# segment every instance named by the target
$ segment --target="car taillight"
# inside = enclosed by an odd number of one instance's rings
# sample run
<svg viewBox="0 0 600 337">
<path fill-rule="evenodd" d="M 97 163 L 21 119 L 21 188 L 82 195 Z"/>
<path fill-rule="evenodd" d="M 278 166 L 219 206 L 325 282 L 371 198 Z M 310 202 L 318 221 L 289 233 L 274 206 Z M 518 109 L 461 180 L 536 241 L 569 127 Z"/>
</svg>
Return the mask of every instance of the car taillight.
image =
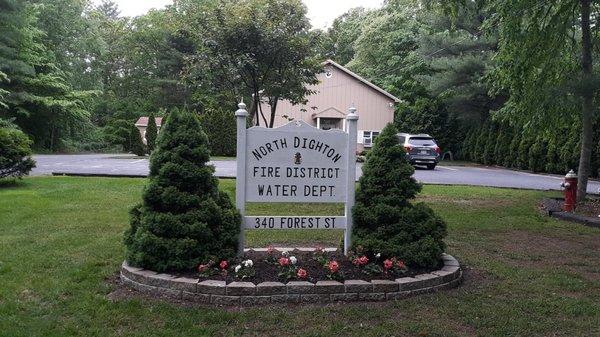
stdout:
<svg viewBox="0 0 600 337">
<path fill-rule="evenodd" d="M 439 155 L 441 154 L 441 150 L 440 147 L 436 146 L 435 148 L 435 152 Z"/>
<path fill-rule="evenodd" d="M 405 145 L 404 148 L 407 153 L 411 151 L 412 149 L 412 147 L 407 145 Z"/>
</svg>

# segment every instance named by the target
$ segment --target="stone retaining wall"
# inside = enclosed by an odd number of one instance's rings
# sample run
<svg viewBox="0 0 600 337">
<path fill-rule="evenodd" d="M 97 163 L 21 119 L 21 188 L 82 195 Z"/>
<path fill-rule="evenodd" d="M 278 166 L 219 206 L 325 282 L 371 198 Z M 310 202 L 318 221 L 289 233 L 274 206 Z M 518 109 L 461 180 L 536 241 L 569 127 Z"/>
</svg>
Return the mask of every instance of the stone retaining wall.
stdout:
<svg viewBox="0 0 600 337">
<path fill-rule="evenodd" d="M 394 280 L 373 280 L 369 282 L 361 280 L 347 280 L 343 282 L 331 281 L 318 281 L 314 283 L 303 281 L 292 281 L 285 284 L 280 282 L 263 282 L 256 285 L 250 282 L 232 282 L 228 284 L 223 281 L 207 280 L 203 281 L 193 278 L 177 277 L 167 274 L 162 274 L 130 266 L 124 261 L 121 270 L 121 281 L 130 287 L 139 291 L 174 298 L 209 304 L 229 306 L 271 304 L 269 303 L 322 303 L 344 301 L 378 301 L 395 300 L 418 294 L 429 293 L 444 289 L 456 287 L 462 280 L 462 271 L 458 262 L 453 256 L 443 254 L 444 265 L 442 269 L 430 273 L 417 275 L 413 277 L 405 277 Z"/>
</svg>

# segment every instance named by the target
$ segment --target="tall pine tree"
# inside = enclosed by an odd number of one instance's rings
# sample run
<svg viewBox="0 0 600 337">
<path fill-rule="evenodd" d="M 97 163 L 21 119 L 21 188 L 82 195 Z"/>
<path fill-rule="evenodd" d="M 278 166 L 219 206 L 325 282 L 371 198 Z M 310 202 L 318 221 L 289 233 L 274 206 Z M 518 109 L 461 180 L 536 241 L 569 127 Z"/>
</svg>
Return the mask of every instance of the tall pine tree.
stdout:
<svg viewBox="0 0 600 337">
<path fill-rule="evenodd" d="M 356 204 L 354 208 L 353 247 L 361 246 L 372 256 L 380 252 L 384 258 L 397 257 L 414 267 L 436 267 L 445 247 L 443 239 L 446 235 L 446 223 L 423 203 L 414 204 L 410 202 L 422 188 L 412 176 L 414 169 L 406 160 L 404 150 L 399 144 L 396 127 L 390 124 L 382 130 L 367 158 L 356 195 Z"/>
<path fill-rule="evenodd" d="M 197 116 L 191 113 L 176 110 L 171 113 L 160 134 L 157 147 L 151 157 L 149 181 L 143 193 L 143 203 L 132 210 L 131 225 L 125 236 L 128 263 L 156 271 L 177 270 L 188 270 L 212 258 L 228 258 L 235 255 L 237 247 L 241 217 L 226 193 L 218 189 L 218 180 L 214 176 L 214 167 L 207 165 L 209 159 L 208 138 L 202 130 Z"/>
</svg>

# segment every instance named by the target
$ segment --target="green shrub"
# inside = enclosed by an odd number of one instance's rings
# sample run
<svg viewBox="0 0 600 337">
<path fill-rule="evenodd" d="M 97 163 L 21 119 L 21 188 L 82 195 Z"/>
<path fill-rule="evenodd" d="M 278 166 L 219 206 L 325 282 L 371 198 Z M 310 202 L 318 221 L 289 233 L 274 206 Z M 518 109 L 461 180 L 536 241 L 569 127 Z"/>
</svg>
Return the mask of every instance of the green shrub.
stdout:
<svg viewBox="0 0 600 337">
<path fill-rule="evenodd" d="M 147 126 L 145 134 L 147 153 L 148 152 L 150 155 L 155 148 L 158 131 L 155 118 L 155 116 L 152 112 L 149 117 Z"/>
<path fill-rule="evenodd" d="M 557 145 L 557 139 L 551 135 L 548 140 L 547 147 L 547 151 L 545 161 L 545 171 L 551 173 L 563 173 L 561 168 L 559 152 L 559 149 Z"/>
<path fill-rule="evenodd" d="M 563 138 L 563 144 L 560 150 L 560 160 L 563 172 L 565 173 L 572 169 L 576 171 L 578 169 L 578 165 L 580 153 L 581 144 L 580 139 L 578 132 L 579 128 L 572 127 L 565 132 L 565 138 Z"/>
<path fill-rule="evenodd" d="M 467 134 L 461 146 L 460 154 L 460 158 L 464 160 L 470 161 L 474 161 L 473 155 L 475 139 L 477 135 L 477 129 L 475 128 L 471 128 L 467 133 Z"/>
<path fill-rule="evenodd" d="M 516 168 L 525 170 L 529 168 L 529 150 L 532 145 L 534 141 L 530 133 L 526 132 L 527 133 L 523 133 L 519 144 L 517 157 L 516 164 Z"/>
<path fill-rule="evenodd" d="M 2 125 L 7 127 L 0 127 L 0 179 L 10 177 L 20 178 L 23 176 L 28 174 L 35 165 L 35 161 L 30 157 L 32 153 L 31 148 L 32 142 L 27 135 L 15 127 L 13 127 L 7 122 L 3 122 Z"/>
<path fill-rule="evenodd" d="M 365 251 L 372 256 L 380 252 L 384 258 L 395 257 L 402 259 L 409 265 L 416 267 L 433 267 L 437 265 L 445 247 L 443 239 L 446 235 L 446 223 L 423 203 L 414 204 L 410 202 L 422 188 L 412 177 L 415 169 L 406 161 L 404 150 L 398 143 L 396 128 L 391 124 L 383 129 L 367 157 L 356 195 L 356 204 L 353 209 L 353 249 L 362 246 Z"/>
<path fill-rule="evenodd" d="M 200 115 L 200 121 L 204 131 L 205 129 L 209 139 L 209 145 L 212 155 L 217 156 L 236 156 L 236 121 L 232 112 L 214 111 L 207 111 Z"/>
<path fill-rule="evenodd" d="M 515 130 L 514 134 L 509 146 L 509 155 L 505 158 L 504 162 L 504 166 L 509 168 L 513 168 L 517 167 L 519 148 L 522 136 L 522 132 L 520 129 L 516 129 L 518 130 Z"/>
<path fill-rule="evenodd" d="M 488 132 L 486 136 L 484 148 L 482 157 L 484 165 L 491 165 L 495 164 L 494 154 L 497 137 L 498 131 L 496 125 L 493 123 L 491 123 Z"/>
<path fill-rule="evenodd" d="M 479 129 L 474 148 L 473 153 L 473 160 L 479 163 L 483 163 L 484 152 L 485 150 L 485 146 L 487 142 L 489 127 L 489 123 L 486 122 L 483 126 Z"/>
<path fill-rule="evenodd" d="M 214 257 L 229 258 L 236 254 L 241 217 L 226 193 L 219 190 L 218 179 L 213 176 L 214 168 L 206 164 L 210 158 L 207 135 L 202 131 L 197 115 L 187 112 L 173 111 L 164 125 L 158 138 L 157 147 L 151 156 L 149 181 L 143 193 L 143 203 L 133 208 L 131 212 L 131 228 L 125 233 L 125 243 L 127 247 L 127 260 L 133 265 L 161 272 L 169 270 L 189 270 Z"/>
<path fill-rule="evenodd" d="M 130 134 L 129 139 L 130 143 L 129 147 L 132 153 L 136 154 L 138 156 L 144 156 L 146 153 L 146 147 L 143 142 L 142 139 L 140 132 L 138 128 L 134 126 L 133 126 L 131 127 L 130 128 Z"/>
<path fill-rule="evenodd" d="M 542 136 L 537 136 L 531 147 L 529 148 L 528 159 L 528 169 L 534 172 L 542 172 L 545 168 L 545 164 L 547 143 Z"/>
<path fill-rule="evenodd" d="M 510 145 L 512 138 L 512 133 L 513 135 L 512 128 L 508 125 L 504 124 L 500 127 L 494 150 L 494 162 L 498 165 L 505 165 L 506 157 L 510 155 Z"/>
</svg>

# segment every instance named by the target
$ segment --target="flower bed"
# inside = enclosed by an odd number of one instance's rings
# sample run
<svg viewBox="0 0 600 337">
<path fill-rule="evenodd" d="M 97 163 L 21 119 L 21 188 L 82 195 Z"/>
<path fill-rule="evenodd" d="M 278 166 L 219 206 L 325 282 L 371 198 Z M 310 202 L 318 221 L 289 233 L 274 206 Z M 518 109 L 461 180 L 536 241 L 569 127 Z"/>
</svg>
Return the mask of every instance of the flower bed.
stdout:
<svg viewBox="0 0 600 337">
<path fill-rule="evenodd" d="M 237 261 L 220 261 L 202 270 L 214 270 L 213 275 L 200 277 L 196 274 L 161 274 L 123 264 L 121 271 L 121 280 L 128 286 L 137 290 L 157 295 L 203 303 L 232 306 L 277 303 L 320 303 L 344 301 L 374 301 L 397 300 L 408 296 L 436 291 L 455 287 L 461 282 L 462 274 L 458 261 L 451 256 L 444 254 L 443 263 L 439 269 L 424 273 L 399 267 L 397 260 L 385 262 L 389 268 L 378 274 L 365 273 L 363 269 L 369 263 L 346 258 L 332 251 L 321 255 L 329 259 L 325 265 L 314 258 L 315 252 L 294 251 L 287 254 L 269 254 L 265 252 L 248 252 L 247 256 Z M 344 272 L 344 279 L 336 278 L 334 274 Z M 383 259 L 381 269 L 385 268 Z"/>
<path fill-rule="evenodd" d="M 385 259 L 377 256 L 369 257 L 359 253 L 347 257 L 336 251 L 326 251 L 321 248 L 317 248 L 313 251 L 303 251 L 297 250 L 280 252 L 272 247 L 266 251 L 247 251 L 243 257 L 230 260 L 209 261 L 199 266 L 197 273 L 180 273 L 179 276 L 188 277 L 196 277 L 202 280 L 217 280 L 229 283 L 237 281 L 251 282 L 255 284 L 268 281 L 286 282 L 291 281 L 305 281 L 314 282 L 328 280 L 342 281 L 346 279 L 360 279 L 368 281 L 375 279 L 393 280 L 399 277 L 412 276 L 428 272 L 437 268 L 429 270 L 421 269 L 409 269 L 401 260 L 394 258 Z"/>
</svg>

